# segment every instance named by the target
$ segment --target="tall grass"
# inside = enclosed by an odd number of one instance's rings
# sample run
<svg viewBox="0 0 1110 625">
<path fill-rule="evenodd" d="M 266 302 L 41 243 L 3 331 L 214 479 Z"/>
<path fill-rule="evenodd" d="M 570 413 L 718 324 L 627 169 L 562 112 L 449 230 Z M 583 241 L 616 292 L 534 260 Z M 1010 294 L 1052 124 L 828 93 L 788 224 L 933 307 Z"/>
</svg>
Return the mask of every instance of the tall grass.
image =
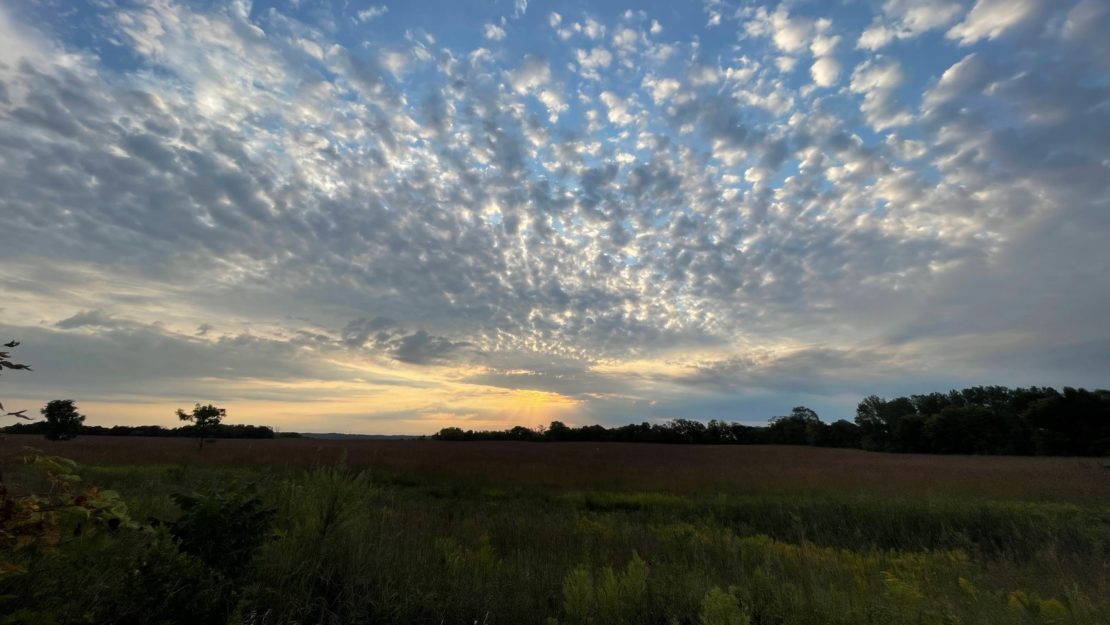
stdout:
<svg viewBox="0 0 1110 625">
<path fill-rule="evenodd" d="M 1104 502 L 1064 503 L 958 496 L 890 497 L 853 491 L 808 495 L 790 491 L 727 495 L 559 489 L 498 482 L 378 474 L 338 465 L 306 470 L 268 470 L 195 467 L 186 470 L 151 467 L 84 467 L 85 480 L 121 491 L 136 519 L 152 516 L 171 521 L 176 513 L 170 494 L 212 487 L 234 489 L 248 483 L 276 513 L 273 529 L 235 585 L 234 605 L 206 622 L 270 624 L 407 623 L 613 625 L 624 623 L 711 625 L 924 624 L 1110 624 L 1110 510 Z M 94 545 L 76 545 L 63 559 L 34 561 L 21 579 L 0 580 L 0 594 L 10 596 L 0 608 L 19 609 L 26 623 L 37 613 L 43 622 L 114 622 L 82 619 L 81 614 L 104 614 L 102 598 L 116 575 L 132 580 L 124 570 L 149 552 L 172 556 L 166 537 L 121 535 Z M 15 591 L 33 587 L 51 588 L 60 597 L 51 606 L 41 591 L 28 598 Z M 95 578 L 103 593 L 62 591 L 70 585 L 92 586 Z M 113 590 L 117 607 L 134 587 Z M 46 618 L 63 610 L 69 621 Z"/>
</svg>

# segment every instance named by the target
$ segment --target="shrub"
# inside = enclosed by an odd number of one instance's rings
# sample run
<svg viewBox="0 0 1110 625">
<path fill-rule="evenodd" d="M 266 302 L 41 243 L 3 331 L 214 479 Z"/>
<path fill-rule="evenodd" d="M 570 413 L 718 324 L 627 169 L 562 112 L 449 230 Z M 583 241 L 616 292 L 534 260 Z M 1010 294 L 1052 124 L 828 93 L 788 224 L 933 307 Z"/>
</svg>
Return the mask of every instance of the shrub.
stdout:
<svg viewBox="0 0 1110 625">
<path fill-rule="evenodd" d="M 704 597 L 698 619 L 699 625 L 750 625 L 750 620 L 748 616 L 743 610 L 738 599 L 735 595 L 735 590 L 730 588 L 728 593 L 715 586 Z"/>
<path fill-rule="evenodd" d="M 595 575 L 586 567 L 577 567 L 566 576 L 563 585 L 563 606 L 568 625 L 602 624 L 607 625 L 633 624 L 640 622 L 649 573 L 649 566 L 633 551 L 633 555 L 623 572 L 617 572 L 611 567 L 604 567 Z"/>
<path fill-rule="evenodd" d="M 275 510 L 264 506 L 263 502 L 252 493 L 228 492 L 188 495 L 175 493 L 172 498 L 182 511 L 181 516 L 169 525 L 171 534 L 178 541 L 182 552 L 197 557 L 208 566 L 232 578 L 241 573 L 250 562 L 256 549 L 268 538 Z"/>
<path fill-rule="evenodd" d="M 345 623 L 365 621 L 378 569 L 380 521 L 371 516 L 370 507 L 376 491 L 367 471 L 354 472 L 341 465 L 315 469 L 280 483 L 276 493 L 278 538 L 261 549 L 256 568 L 261 590 L 251 603 L 261 609 L 283 616 L 279 622 Z"/>
</svg>

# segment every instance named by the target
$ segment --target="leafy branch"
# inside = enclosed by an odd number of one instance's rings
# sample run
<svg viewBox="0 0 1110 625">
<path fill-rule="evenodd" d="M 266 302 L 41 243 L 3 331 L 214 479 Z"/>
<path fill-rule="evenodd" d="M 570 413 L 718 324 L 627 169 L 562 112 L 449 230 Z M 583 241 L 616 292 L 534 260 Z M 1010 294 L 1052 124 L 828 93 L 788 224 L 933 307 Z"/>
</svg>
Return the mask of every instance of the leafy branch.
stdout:
<svg viewBox="0 0 1110 625">
<path fill-rule="evenodd" d="M 12 340 L 2 345 L 6 351 L 0 351 L 0 374 L 4 369 L 15 370 L 21 370 L 32 371 L 31 367 L 25 364 L 13 362 L 10 350 L 20 345 L 20 342 Z M 26 409 L 22 410 L 6 412 L 3 416 L 11 416 L 29 421 L 33 419 L 25 415 Z M 4 411 L 5 409 L 2 403 L 0 403 L 0 411 Z"/>
<path fill-rule="evenodd" d="M 124 502 L 116 492 L 82 484 L 75 461 L 56 456 L 46 456 L 28 447 L 29 454 L 23 460 L 45 478 L 47 488 L 42 492 L 19 495 L 12 493 L 5 481 L 0 478 L 0 578 L 6 575 L 24 573 L 25 569 L 17 555 L 20 552 L 55 554 L 63 542 L 104 529 L 115 531 L 121 527 L 134 528 L 140 527 L 130 519 Z"/>
</svg>

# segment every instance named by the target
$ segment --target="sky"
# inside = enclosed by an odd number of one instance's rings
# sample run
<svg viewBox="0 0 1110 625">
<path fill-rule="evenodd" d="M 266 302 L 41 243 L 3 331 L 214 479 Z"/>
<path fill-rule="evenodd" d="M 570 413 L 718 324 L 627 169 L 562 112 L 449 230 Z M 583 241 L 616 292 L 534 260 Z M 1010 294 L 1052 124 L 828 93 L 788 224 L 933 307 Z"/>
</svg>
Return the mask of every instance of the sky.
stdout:
<svg viewBox="0 0 1110 625">
<path fill-rule="evenodd" d="M 173 409 L 211 401 L 228 409 L 228 420 L 305 431 L 430 434 L 442 427 L 484 428 L 716 418 L 755 423 L 806 404 L 826 419 L 849 418 L 864 395 L 893 396 L 983 384 L 1110 387 L 1110 4 L 1102 0 L 936 0 L 613 2 L 534 0 L 397 2 L 290 0 L 247 2 L 0 1 L 0 335 L 24 342 L 14 353 L 35 372 L 4 372 L 0 396 L 9 410 L 72 397 L 93 424 L 174 424 Z"/>
</svg>

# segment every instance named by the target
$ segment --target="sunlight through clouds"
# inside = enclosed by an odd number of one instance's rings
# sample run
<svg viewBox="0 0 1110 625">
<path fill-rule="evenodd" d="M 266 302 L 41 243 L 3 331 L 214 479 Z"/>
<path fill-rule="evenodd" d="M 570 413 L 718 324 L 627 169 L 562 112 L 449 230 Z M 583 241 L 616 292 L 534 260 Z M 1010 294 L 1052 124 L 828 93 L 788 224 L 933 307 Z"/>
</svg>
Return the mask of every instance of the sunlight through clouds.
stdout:
<svg viewBox="0 0 1110 625">
<path fill-rule="evenodd" d="M 211 4 L 153 1 L 83 4 L 64 12 L 21 0 L 0 4 L 0 202 L 5 242 L 0 252 L 3 332 L 19 338 L 37 370 L 5 395 L 35 401 L 73 394 L 96 421 L 169 422 L 168 406 L 204 399 L 226 403 L 238 419 L 320 430 L 429 432 L 460 419 L 490 425 L 717 417 L 780 413 L 800 401 L 840 417 L 854 393 L 908 392 L 975 383 L 1100 385 L 1109 353 L 1106 233 L 1110 232 L 1110 58 L 1104 38 L 1110 15 L 1097 1 L 896 0 L 850 4 L 777 2 L 616 5 L 443 4 L 438 11 L 400 4 L 294 2 Z"/>
</svg>

